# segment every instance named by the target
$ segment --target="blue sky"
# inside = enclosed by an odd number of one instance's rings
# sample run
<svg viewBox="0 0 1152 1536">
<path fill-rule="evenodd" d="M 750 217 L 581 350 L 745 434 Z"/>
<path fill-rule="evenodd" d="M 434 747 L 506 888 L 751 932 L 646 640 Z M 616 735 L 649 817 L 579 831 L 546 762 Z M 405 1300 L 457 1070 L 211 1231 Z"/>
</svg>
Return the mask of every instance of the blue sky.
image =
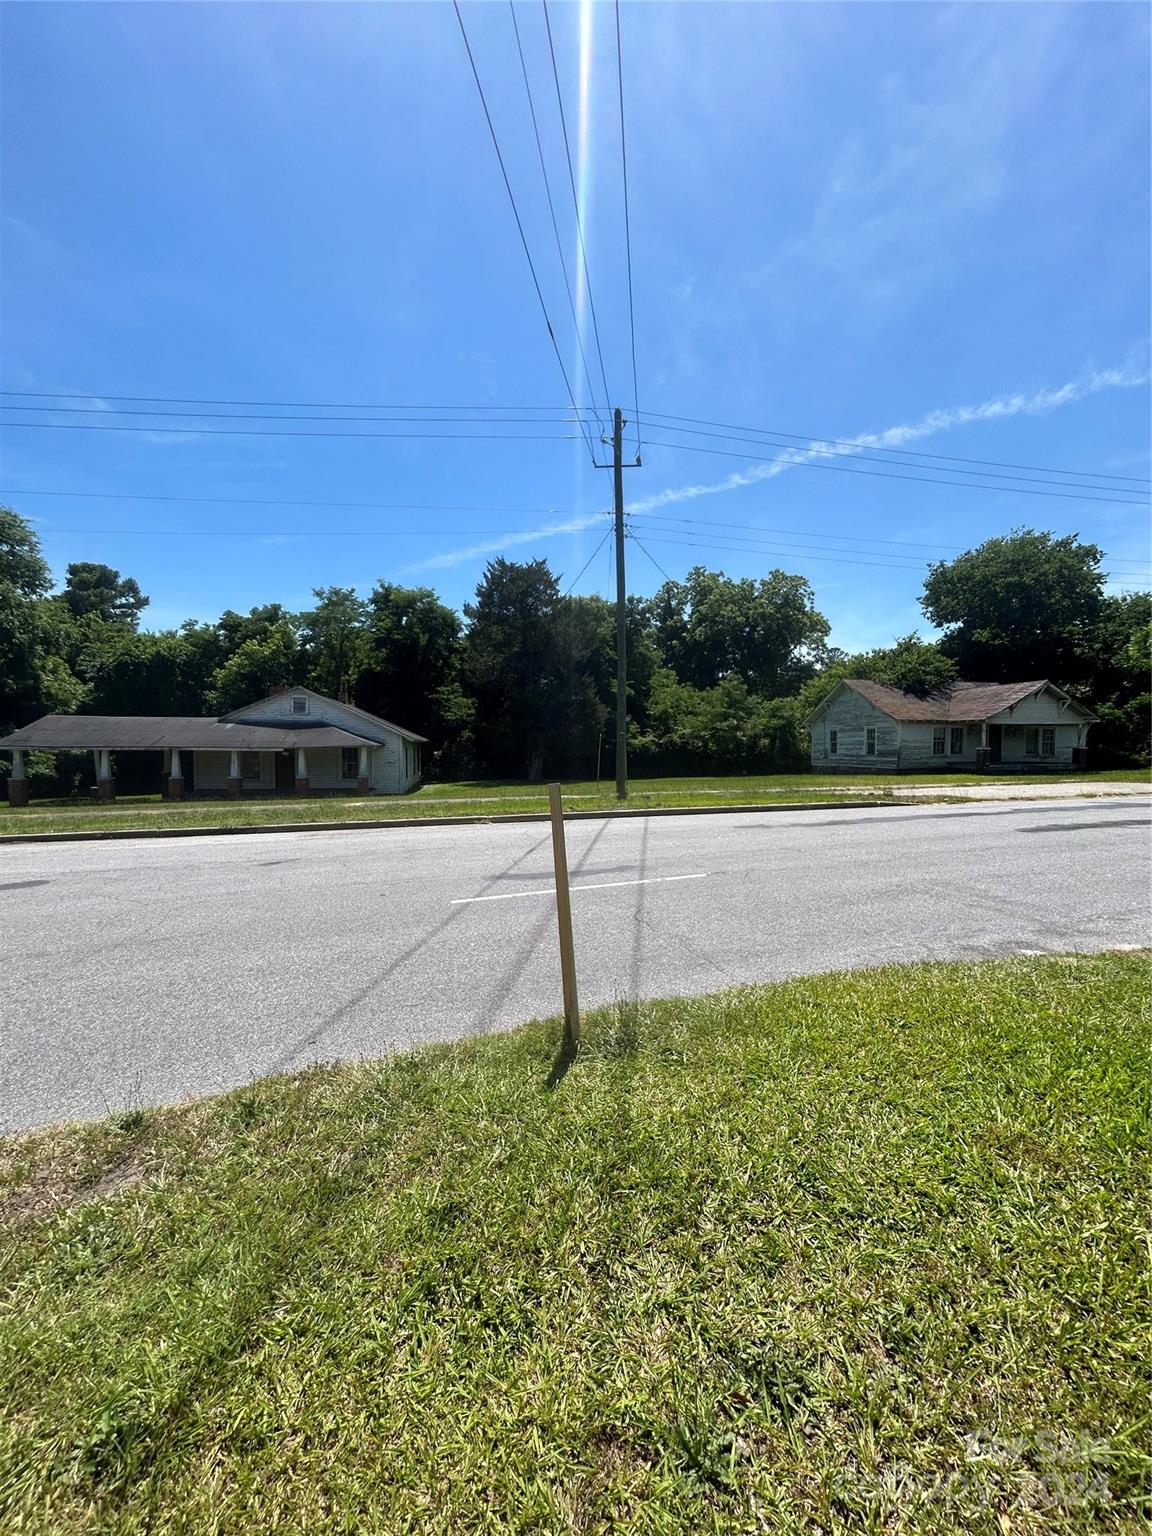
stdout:
<svg viewBox="0 0 1152 1536">
<path fill-rule="evenodd" d="M 556 410 L 502 428 L 546 440 L 196 435 L 225 421 L 156 416 L 144 432 L 115 396 L 400 406 L 564 407 L 566 401 L 450 4 L 64 4 L 3 7 L 3 388 L 94 395 L 95 423 L 52 410 L 4 412 L 49 427 L 5 427 L 0 492 L 40 525 L 50 560 L 104 559 L 142 582 L 153 628 L 274 599 L 302 608 L 316 585 L 431 584 L 456 607 L 470 597 L 488 552 L 547 557 L 568 583 L 596 550 L 611 486 Z M 1139 477 L 1149 471 L 1149 11 L 1139 4 L 633 4 L 622 5 L 640 411 L 950 455 Z M 880 645 L 918 625 L 922 563 L 1020 524 L 1081 533 L 1107 549 L 1117 587 L 1137 586 L 1149 539 L 1146 508 L 758 463 L 785 450 L 652 430 L 626 485 L 635 533 L 673 577 L 699 562 L 740 576 L 778 567 L 807 574 L 842 646 Z M 631 404 L 612 7 L 550 6 L 562 87 L 585 192 L 589 267 L 612 400 Z M 467 4 L 463 12 L 563 355 L 576 378 L 578 364 L 507 5 Z M 527 3 L 517 13 L 571 271 L 575 235 L 542 11 Z M 249 420 L 233 429 L 393 432 L 405 426 Z M 629 588 L 649 594 L 663 578 L 636 545 L 629 546 Z M 579 154 L 580 25 L 587 27 L 587 135 Z M 608 592 L 607 544 L 576 589 Z"/>
</svg>

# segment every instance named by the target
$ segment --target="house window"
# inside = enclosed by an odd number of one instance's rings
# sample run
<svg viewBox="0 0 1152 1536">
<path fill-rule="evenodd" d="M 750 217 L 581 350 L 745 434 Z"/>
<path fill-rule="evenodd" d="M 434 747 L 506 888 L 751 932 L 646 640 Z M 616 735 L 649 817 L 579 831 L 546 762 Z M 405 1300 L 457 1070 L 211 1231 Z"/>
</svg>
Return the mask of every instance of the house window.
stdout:
<svg viewBox="0 0 1152 1536">
<path fill-rule="evenodd" d="M 944 724 L 933 726 L 932 756 L 944 756 L 946 748 L 946 729 Z"/>
<path fill-rule="evenodd" d="M 1035 756 L 1039 755 L 1039 739 L 1040 735 L 1039 728 L 1035 727 L 1027 727 L 1025 733 L 1025 756 Z"/>
<path fill-rule="evenodd" d="M 341 747 L 341 778 L 345 780 L 356 780 L 359 776 L 359 749 L 355 747 Z"/>
<path fill-rule="evenodd" d="M 949 751 L 950 755 L 957 756 L 963 755 L 964 749 L 964 730 L 962 726 L 950 728 L 950 734 Z"/>
<path fill-rule="evenodd" d="M 293 696 L 291 703 L 291 711 L 293 715 L 305 715 L 308 711 L 308 706 L 307 699 L 302 696 Z"/>
<path fill-rule="evenodd" d="M 873 726 L 866 728 L 866 736 L 865 749 L 866 755 L 876 755 L 876 730 Z"/>
<path fill-rule="evenodd" d="M 837 755 L 838 751 L 838 731 L 834 729 L 829 730 L 829 755 Z"/>
<path fill-rule="evenodd" d="M 1055 757 L 1055 730 L 1052 726 L 1041 729 L 1040 755 L 1044 757 Z"/>
<path fill-rule="evenodd" d="M 262 769 L 261 756 L 259 752 L 240 752 L 240 771 L 242 779 L 250 781 L 260 781 L 262 777 Z"/>
</svg>

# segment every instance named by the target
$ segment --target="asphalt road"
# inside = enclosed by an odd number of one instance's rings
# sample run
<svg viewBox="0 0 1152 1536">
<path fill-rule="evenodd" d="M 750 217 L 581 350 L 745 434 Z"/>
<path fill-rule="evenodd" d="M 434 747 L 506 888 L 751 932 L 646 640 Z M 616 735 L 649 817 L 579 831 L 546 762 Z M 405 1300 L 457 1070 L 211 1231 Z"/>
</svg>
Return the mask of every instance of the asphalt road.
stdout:
<svg viewBox="0 0 1152 1536">
<path fill-rule="evenodd" d="M 501 1029 L 561 1008 L 548 826 L 536 823 L 17 846 L 0 848 L 0 1129 L 12 1130 L 217 1091 L 318 1060 L 378 1056 L 410 1044 Z M 1119 799 L 570 822 L 568 840 L 582 1006 L 628 997 L 699 993 L 738 983 L 879 963 L 1151 944 L 1149 889 L 1152 798 Z"/>
</svg>

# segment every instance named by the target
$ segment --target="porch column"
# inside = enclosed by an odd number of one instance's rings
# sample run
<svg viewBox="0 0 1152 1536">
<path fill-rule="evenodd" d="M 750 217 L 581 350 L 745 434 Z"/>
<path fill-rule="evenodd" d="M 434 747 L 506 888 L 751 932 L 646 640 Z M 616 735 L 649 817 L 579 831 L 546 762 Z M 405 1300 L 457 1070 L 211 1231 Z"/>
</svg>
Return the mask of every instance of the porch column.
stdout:
<svg viewBox="0 0 1152 1536">
<path fill-rule="evenodd" d="M 370 747 L 363 745 L 359 749 L 358 775 L 356 788 L 358 794 L 364 795 L 369 793 L 371 785 L 370 776 Z"/>
<path fill-rule="evenodd" d="M 230 754 L 230 761 L 229 774 L 227 782 L 227 793 L 230 798 L 239 798 L 242 790 L 242 781 L 239 752 L 233 750 Z"/>
<path fill-rule="evenodd" d="M 978 771 L 986 770 L 989 765 L 988 728 L 987 720 L 980 722 L 980 744 L 976 752 L 976 767 Z"/>
<path fill-rule="evenodd" d="M 12 764 L 9 782 L 8 796 L 10 807 L 20 807 L 27 805 L 29 796 L 28 782 L 26 776 L 23 750 L 15 747 L 12 751 Z"/>
<path fill-rule="evenodd" d="M 97 749 L 95 753 L 96 763 L 96 799 L 101 802 L 109 802 L 115 798 L 115 789 L 112 777 L 111 754 L 109 749 Z"/>
<path fill-rule="evenodd" d="M 184 781 L 182 773 L 180 750 L 172 747 L 170 754 L 170 764 L 167 791 L 167 798 L 174 801 L 181 800 L 184 795 Z"/>
<path fill-rule="evenodd" d="M 1073 769 L 1082 770 L 1086 767 L 1087 760 L 1086 745 L 1086 728 L 1083 722 L 1078 722 L 1076 728 L 1076 743 L 1071 750 L 1071 765 Z"/>
<path fill-rule="evenodd" d="M 297 794 L 307 794 L 309 790 L 309 785 L 306 748 L 298 747 L 296 751 L 296 765 L 295 790 Z"/>
</svg>

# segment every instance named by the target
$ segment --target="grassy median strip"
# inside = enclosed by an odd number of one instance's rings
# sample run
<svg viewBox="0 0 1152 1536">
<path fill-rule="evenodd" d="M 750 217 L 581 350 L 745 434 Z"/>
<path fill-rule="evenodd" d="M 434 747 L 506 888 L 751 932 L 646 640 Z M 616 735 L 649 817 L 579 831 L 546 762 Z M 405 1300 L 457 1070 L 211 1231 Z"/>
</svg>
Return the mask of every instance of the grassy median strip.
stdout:
<svg viewBox="0 0 1152 1536">
<path fill-rule="evenodd" d="M 1141 1530 L 1147 1474 L 1140 1206 L 1147 1187 L 1147 958 L 1113 954 L 881 969 L 606 1010 L 588 1019 L 586 1048 L 564 1074 L 557 1024 L 254 1084 L 220 1099 L 11 1139 L 2 1146 L 0 1527 L 21 1533 L 522 1532 L 1065 1532 Z"/>
<path fill-rule="evenodd" d="M 237 802 L 209 800 L 167 804 L 155 796 L 124 797 L 106 806 L 61 801 L 41 802 L 14 809 L 0 802 L 0 835 L 175 828 L 226 828 L 336 821 L 356 822 L 439 817 L 473 817 L 547 812 L 547 796 L 544 784 L 469 781 L 425 786 L 411 795 L 354 799 L 343 796 L 248 799 Z M 627 806 L 632 809 L 704 808 L 722 805 L 837 803 L 847 798 L 892 798 L 896 789 L 929 786 L 945 801 L 953 787 L 1011 785 L 1021 796 L 1042 795 L 1046 786 L 1069 782 L 1065 774 L 1014 775 L 1006 781 L 980 775 L 878 775 L 855 781 L 848 775 L 798 775 L 641 779 L 632 781 Z M 564 785 L 565 807 L 570 810 L 619 809 L 613 784 L 581 781 Z M 1129 770 L 1076 775 L 1076 783 L 1131 783 L 1138 789 L 1147 785 L 1147 771 Z"/>
<path fill-rule="evenodd" d="M 227 829 L 262 826 L 336 822 L 345 823 L 484 817 L 547 813 L 547 796 L 540 792 L 457 800 L 425 799 L 414 796 L 382 797 L 352 801 L 335 798 L 296 801 L 289 799 L 233 803 L 207 801 L 157 809 L 138 809 L 122 814 L 114 808 L 38 812 L 33 808 L 0 817 L 0 835 L 57 832 L 146 830 L 195 827 Z M 693 808 L 716 807 L 717 797 L 706 793 L 647 793 L 638 791 L 629 795 L 626 808 L 636 810 L 676 807 Z M 826 791 L 777 793 L 763 799 L 770 804 L 839 803 L 847 797 Z M 564 801 L 568 810 L 620 809 L 613 791 Z"/>
</svg>

